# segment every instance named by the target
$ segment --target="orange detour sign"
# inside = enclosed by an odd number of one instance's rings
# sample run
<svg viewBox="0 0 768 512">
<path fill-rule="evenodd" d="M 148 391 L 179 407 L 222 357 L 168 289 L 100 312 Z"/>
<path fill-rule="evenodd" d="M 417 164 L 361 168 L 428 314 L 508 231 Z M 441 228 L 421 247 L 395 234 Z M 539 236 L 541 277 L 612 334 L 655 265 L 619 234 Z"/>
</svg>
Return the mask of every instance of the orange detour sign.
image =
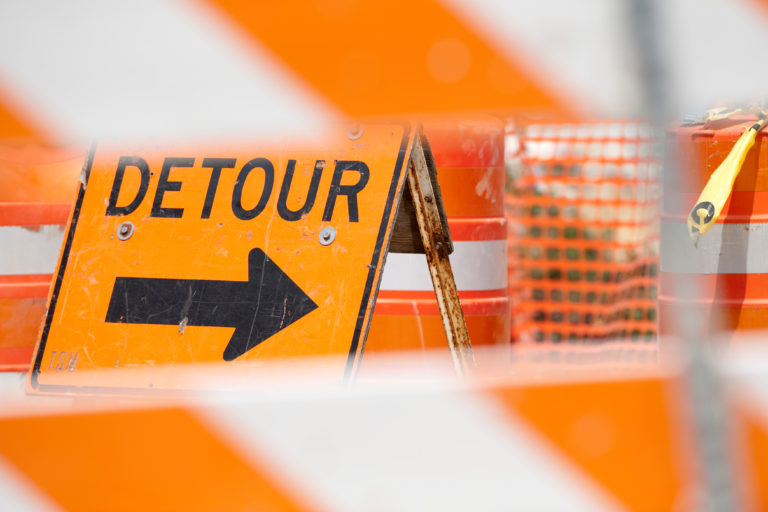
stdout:
<svg viewBox="0 0 768 512">
<path fill-rule="evenodd" d="M 186 363 L 223 362 L 258 365 L 293 356 L 332 355 L 338 360 L 340 378 L 354 371 L 360 358 L 400 200 L 415 148 L 422 152 L 414 130 L 407 125 L 373 124 L 336 132 L 318 145 L 214 148 L 144 145 L 118 148 L 95 147 L 88 156 L 53 286 L 30 377 L 30 388 L 39 391 L 102 391 L 119 387 L 153 387 L 151 370 L 143 382 L 108 382 L 87 370 L 158 367 Z"/>
</svg>

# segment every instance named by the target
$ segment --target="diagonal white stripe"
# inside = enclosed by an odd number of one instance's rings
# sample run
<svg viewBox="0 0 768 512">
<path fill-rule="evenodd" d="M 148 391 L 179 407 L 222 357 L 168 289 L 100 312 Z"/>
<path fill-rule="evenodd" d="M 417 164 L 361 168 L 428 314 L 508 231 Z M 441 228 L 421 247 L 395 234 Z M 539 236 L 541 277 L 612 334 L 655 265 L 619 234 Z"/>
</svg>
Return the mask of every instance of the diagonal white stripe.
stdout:
<svg viewBox="0 0 768 512">
<path fill-rule="evenodd" d="M 102 1 L 74 0 L 69 2 L 8 0 L 0 3 L 0 73 L 8 92 L 28 109 L 36 110 L 60 128 L 65 136 L 89 140 L 93 137 L 139 136 L 243 136 L 300 132 L 307 133 L 323 128 L 337 113 L 294 78 L 273 57 L 250 40 L 240 35 L 237 28 L 202 3 L 175 0 L 141 1 L 107 0 Z"/>
<path fill-rule="evenodd" d="M 544 0 L 533 2 L 526 0 L 441 0 L 501 53 L 525 64 L 527 70 L 537 72 L 543 83 L 556 88 L 585 113 L 607 117 L 644 116 L 641 109 L 637 53 L 631 39 L 633 20 L 627 3 L 610 0 Z M 761 48 L 768 46 L 768 18 L 752 0 L 654 0 L 658 18 L 656 34 L 671 102 L 676 107 L 696 114 L 726 101 L 754 101 L 763 97 L 768 76 L 768 67 L 761 65 Z"/>
<path fill-rule="evenodd" d="M 768 67 L 762 64 L 764 58 L 761 49 L 768 45 L 768 17 L 753 0 L 682 0 L 666 1 L 662 0 L 656 2 L 663 17 L 662 40 L 667 44 L 663 47 L 668 60 L 666 69 L 673 89 L 673 99 L 682 110 L 698 113 L 718 105 L 723 101 L 752 102 L 765 97 L 765 84 L 768 80 Z"/>
<path fill-rule="evenodd" d="M 9 464 L 0 456 L 0 510 L 11 512 L 11 511 L 28 512 L 64 510 L 52 501 Z"/>
<path fill-rule="evenodd" d="M 473 28 L 477 35 L 486 39 L 499 53 L 524 64 L 528 72 L 536 72 L 541 81 L 572 100 L 575 107 L 592 115 L 598 113 L 625 116 L 636 110 L 639 93 L 632 67 L 627 65 L 626 28 L 622 11 L 624 3 L 613 0 L 544 0 L 533 2 L 526 0 L 440 0 Z"/>
<path fill-rule="evenodd" d="M 729 345 L 718 365 L 726 380 L 733 400 L 748 407 L 762 423 L 765 429 L 768 430 L 768 349 L 765 345 L 765 341 L 768 331 L 760 330 L 744 331 L 732 335 L 739 341 L 731 340 Z"/>
<path fill-rule="evenodd" d="M 265 460 L 289 481 L 314 495 L 316 502 L 333 510 L 346 511 L 411 510 L 415 511 L 498 510 L 596 511 L 622 509 L 619 505 L 592 481 L 573 467 L 549 445 L 521 424 L 510 419 L 499 406 L 478 396 L 459 393 L 423 393 L 411 391 L 407 394 L 369 394 L 336 396 L 323 399 L 285 400 L 279 402 L 220 405 L 207 411 L 206 420 L 221 430 L 223 436 L 246 456 L 252 456 L 262 464 Z"/>
</svg>

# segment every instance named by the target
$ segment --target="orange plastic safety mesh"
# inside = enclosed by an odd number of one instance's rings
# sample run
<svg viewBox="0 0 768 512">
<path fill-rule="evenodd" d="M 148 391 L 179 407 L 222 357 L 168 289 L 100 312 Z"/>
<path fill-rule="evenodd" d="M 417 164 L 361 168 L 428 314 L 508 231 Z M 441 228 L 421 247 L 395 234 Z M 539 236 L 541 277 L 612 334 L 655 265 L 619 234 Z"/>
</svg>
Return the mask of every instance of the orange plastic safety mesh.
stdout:
<svg viewBox="0 0 768 512">
<path fill-rule="evenodd" d="M 522 341 L 580 342 L 605 339 L 654 340 L 657 332 L 658 252 L 659 239 L 657 223 L 660 199 L 659 166 L 653 155 L 653 146 L 647 126 L 634 122 L 522 125 L 508 131 L 508 147 L 514 152 L 507 159 L 509 186 L 505 201 L 510 232 L 509 283 L 512 300 L 513 338 Z"/>
</svg>

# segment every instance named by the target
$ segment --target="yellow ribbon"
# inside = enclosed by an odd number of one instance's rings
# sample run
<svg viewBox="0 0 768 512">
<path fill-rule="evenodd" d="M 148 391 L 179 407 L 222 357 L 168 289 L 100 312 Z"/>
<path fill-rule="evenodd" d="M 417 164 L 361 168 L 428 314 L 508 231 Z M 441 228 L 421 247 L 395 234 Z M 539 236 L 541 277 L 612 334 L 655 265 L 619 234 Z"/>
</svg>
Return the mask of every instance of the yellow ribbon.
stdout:
<svg viewBox="0 0 768 512">
<path fill-rule="evenodd" d="M 729 154 L 711 176 L 690 213 L 687 222 L 689 234 L 696 245 L 701 236 L 705 234 L 717 220 L 725 203 L 730 195 L 736 178 L 750 149 L 754 144 L 758 132 L 765 126 L 768 121 L 766 114 L 761 112 L 759 121 L 748 128 L 740 137 Z"/>
</svg>

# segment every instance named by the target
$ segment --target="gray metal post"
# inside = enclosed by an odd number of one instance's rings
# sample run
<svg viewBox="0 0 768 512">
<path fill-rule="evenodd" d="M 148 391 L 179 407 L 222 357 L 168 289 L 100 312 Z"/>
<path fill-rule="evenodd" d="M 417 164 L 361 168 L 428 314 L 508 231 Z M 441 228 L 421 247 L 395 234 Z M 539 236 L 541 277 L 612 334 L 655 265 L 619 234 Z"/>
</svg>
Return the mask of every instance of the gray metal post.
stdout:
<svg viewBox="0 0 768 512">
<path fill-rule="evenodd" d="M 729 512 L 740 509 L 735 486 L 733 465 L 728 453 L 729 427 L 720 377 L 714 366 L 709 348 L 714 333 L 706 331 L 709 322 L 697 317 L 692 307 L 692 299 L 697 296 L 696 282 L 685 275 L 680 275 L 674 295 L 684 299 L 677 332 L 680 342 L 678 347 L 659 346 L 663 356 L 677 347 L 676 353 L 683 356 L 685 363 L 683 379 L 684 393 L 690 415 L 689 422 L 694 430 L 694 438 L 690 441 L 697 457 L 696 462 L 702 477 L 699 488 L 691 489 L 683 504 L 693 510 L 700 510 Z M 630 44 L 636 57 L 642 94 L 642 116 L 648 118 L 659 142 L 664 141 L 667 121 L 674 119 L 672 102 L 665 70 L 668 61 L 664 50 L 671 41 L 664 41 L 664 31 L 660 30 L 664 0 L 627 0 L 627 9 Z M 675 142 L 667 140 L 664 150 L 663 181 L 664 201 L 676 201 L 674 191 L 682 189 L 679 185 L 684 175 L 678 164 L 678 154 Z M 693 243 L 686 238 L 679 243 Z"/>
</svg>

